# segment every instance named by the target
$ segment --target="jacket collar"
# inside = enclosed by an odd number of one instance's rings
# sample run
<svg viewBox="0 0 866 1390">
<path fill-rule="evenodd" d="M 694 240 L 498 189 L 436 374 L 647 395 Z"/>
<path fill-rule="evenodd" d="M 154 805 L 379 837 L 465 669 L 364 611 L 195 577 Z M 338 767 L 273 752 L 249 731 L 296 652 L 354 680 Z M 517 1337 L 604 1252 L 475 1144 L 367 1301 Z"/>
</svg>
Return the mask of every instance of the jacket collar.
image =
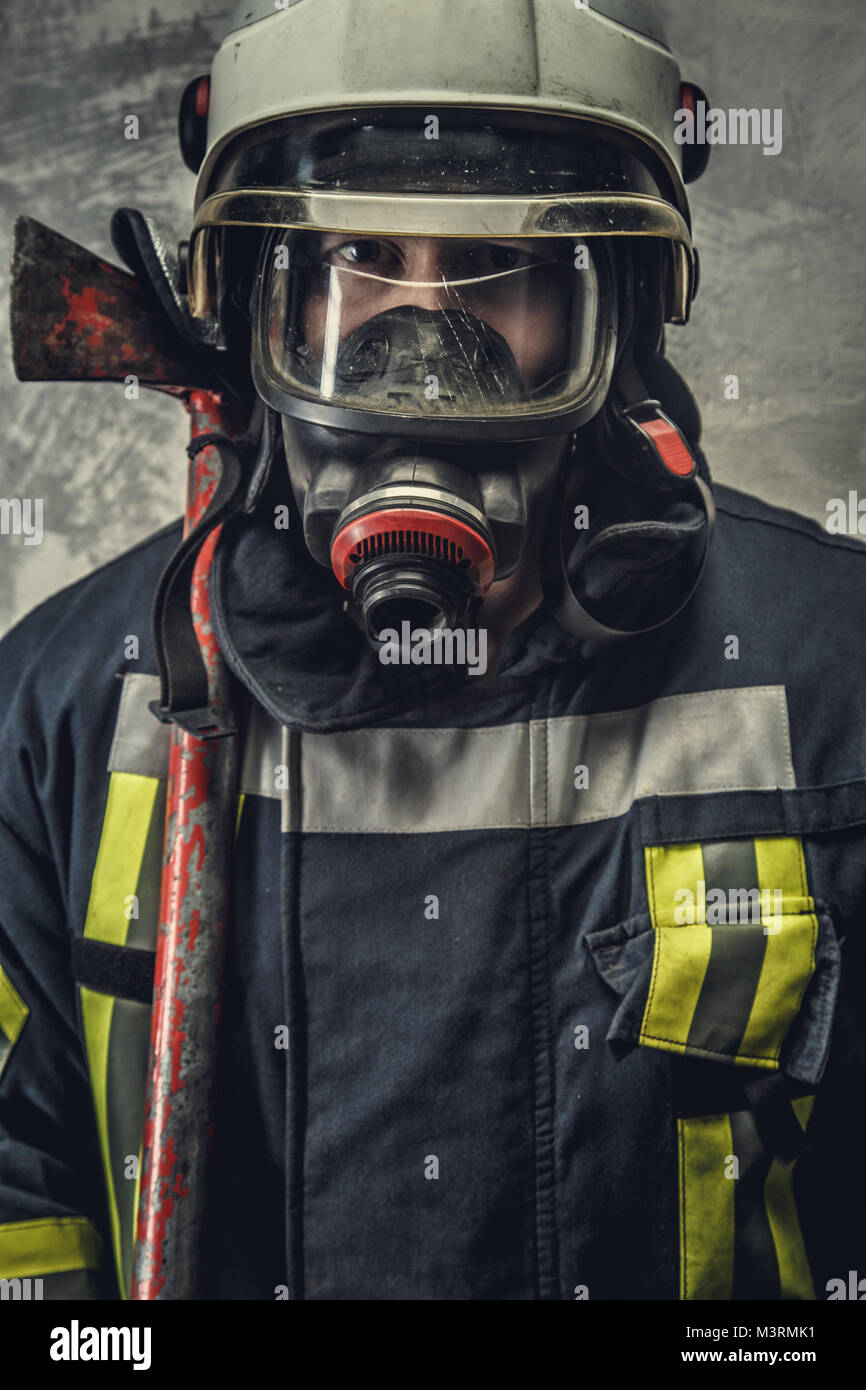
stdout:
<svg viewBox="0 0 866 1390">
<path fill-rule="evenodd" d="M 316 733 L 371 726 L 400 719 L 442 721 L 455 709 L 478 710 L 479 705 L 497 704 L 505 688 L 578 656 L 581 645 L 563 631 L 543 606 L 519 626 L 506 643 L 498 675 L 486 678 L 469 676 L 464 667 L 383 666 L 360 630 L 343 610 L 343 597 L 334 580 L 309 555 L 302 540 L 298 515 L 291 507 L 289 531 L 275 529 L 273 506 L 264 504 L 253 515 L 237 516 L 223 526 L 213 563 L 211 597 L 217 639 L 233 674 L 275 718 L 287 725 Z"/>
</svg>

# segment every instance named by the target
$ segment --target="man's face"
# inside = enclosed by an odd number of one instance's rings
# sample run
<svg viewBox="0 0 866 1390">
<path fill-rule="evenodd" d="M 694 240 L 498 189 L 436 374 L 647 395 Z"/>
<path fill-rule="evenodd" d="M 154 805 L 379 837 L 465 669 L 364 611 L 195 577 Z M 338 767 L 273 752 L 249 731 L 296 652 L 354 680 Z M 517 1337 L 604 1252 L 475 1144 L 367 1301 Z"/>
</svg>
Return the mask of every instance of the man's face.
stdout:
<svg viewBox="0 0 866 1390">
<path fill-rule="evenodd" d="M 378 232 L 274 231 L 264 249 L 262 282 L 255 308 L 262 360 L 271 379 L 292 394 L 388 415 L 476 420 L 530 418 L 581 402 L 593 388 L 610 337 L 605 331 L 605 297 L 611 288 L 603 248 L 597 253 L 570 237 L 501 238 L 392 235 Z"/>
<path fill-rule="evenodd" d="M 379 236 L 318 233 L 309 235 L 302 252 L 308 275 L 301 322 L 311 361 L 319 364 L 364 323 L 389 310 L 408 306 L 433 311 L 456 310 L 481 321 L 505 339 L 527 391 L 541 388 L 565 360 L 574 269 L 560 241 Z"/>
</svg>

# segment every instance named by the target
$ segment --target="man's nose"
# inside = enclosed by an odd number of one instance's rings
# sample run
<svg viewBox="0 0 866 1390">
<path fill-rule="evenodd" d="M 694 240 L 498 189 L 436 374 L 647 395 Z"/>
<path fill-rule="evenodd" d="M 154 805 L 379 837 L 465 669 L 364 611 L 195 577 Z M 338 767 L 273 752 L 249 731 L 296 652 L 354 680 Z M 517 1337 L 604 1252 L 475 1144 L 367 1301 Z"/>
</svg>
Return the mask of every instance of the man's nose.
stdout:
<svg viewBox="0 0 866 1390">
<path fill-rule="evenodd" d="M 450 295 L 446 282 L 441 245 L 426 239 L 419 239 L 413 243 L 405 261 L 405 274 L 402 286 L 402 303 L 425 309 L 436 310 L 441 308 L 448 302 Z"/>
</svg>

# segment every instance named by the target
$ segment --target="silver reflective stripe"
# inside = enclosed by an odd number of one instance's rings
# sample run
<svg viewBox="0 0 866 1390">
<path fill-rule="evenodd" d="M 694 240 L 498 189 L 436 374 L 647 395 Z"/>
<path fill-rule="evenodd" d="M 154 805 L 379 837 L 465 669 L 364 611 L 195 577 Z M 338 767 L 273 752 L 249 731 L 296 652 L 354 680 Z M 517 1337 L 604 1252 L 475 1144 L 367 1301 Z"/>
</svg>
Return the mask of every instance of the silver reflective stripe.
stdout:
<svg viewBox="0 0 866 1390">
<path fill-rule="evenodd" d="M 145 776 L 165 778 L 167 774 L 170 746 L 171 726 L 161 723 L 148 708 L 148 702 L 160 698 L 160 685 L 158 677 L 139 673 L 124 674 L 118 715 L 109 756 L 108 771 L 134 773 Z"/>
<path fill-rule="evenodd" d="M 327 735 L 302 736 L 300 751 L 300 773 L 302 830 L 309 831 L 401 834 L 528 827 L 531 823 L 531 725 L 516 724 L 502 727 L 462 729 L 382 729 Z"/>
<path fill-rule="evenodd" d="M 665 697 L 632 711 L 548 720 L 548 825 L 577 824 L 624 814 L 636 798 L 657 795 L 686 795 L 736 790 L 760 790 L 795 787 L 785 690 L 782 686 L 735 689 Z M 586 765 L 590 780 L 589 792 L 574 791 L 574 768 Z"/>
<path fill-rule="evenodd" d="M 667 696 L 634 710 L 474 728 L 384 728 L 326 734 L 295 734 L 290 778 L 286 777 L 281 726 L 256 705 L 245 742 L 241 786 L 245 793 L 279 799 L 290 781 L 295 808 L 290 822 L 304 832 L 377 833 L 420 833 L 578 825 L 623 815 L 637 798 L 794 787 L 786 695 L 782 685 Z M 159 691 L 156 677 L 128 676 L 112 750 L 111 770 L 153 773 L 160 756 L 167 763 L 166 733 L 146 708 Z"/>
</svg>

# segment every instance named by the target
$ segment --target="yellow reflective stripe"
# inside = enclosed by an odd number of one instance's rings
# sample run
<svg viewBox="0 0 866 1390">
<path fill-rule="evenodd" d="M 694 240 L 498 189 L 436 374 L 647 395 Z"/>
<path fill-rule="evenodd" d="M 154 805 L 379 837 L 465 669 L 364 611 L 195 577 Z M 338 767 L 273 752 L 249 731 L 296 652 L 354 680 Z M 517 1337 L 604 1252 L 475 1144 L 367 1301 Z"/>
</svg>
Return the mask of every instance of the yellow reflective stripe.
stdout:
<svg viewBox="0 0 866 1390">
<path fill-rule="evenodd" d="M 124 946 L 130 922 L 126 915 L 126 899 L 136 893 L 139 870 L 144 854 L 160 779 L 119 772 L 111 773 L 103 828 L 93 876 L 84 932 L 85 937 Z"/>
<path fill-rule="evenodd" d="M 806 1096 L 795 1099 L 792 1104 L 796 1116 L 803 1130 L 805 1131 L 811 1118 L 812 1111 L 814 1107 L 815 1096 Z"/>
<path fill-rule="evenodd" d="M 715 1115 L 678 1120 L 680 1207 L 680 1298 L 684 1300 L 705 1299 L 730 1299 L 732 1295 L 734 1259 L 735 1180 L 726 1177 L 726 1166 L 731 1155 L 732 1139 L 730 1120 L 727 1115 Z"/>
<path fill-rule="evenodd" d="M 766 937 L 766 948 L 752 1010 L 739 1049 L 739 1055 L 757 1066 L 777 1067 L 782 1044 L 800 1007 L 806 987 L 814 971 L 818 924 L 808 890 L 802 843 L 796 838 L 758 839 L 754 841 L 760 889 L 767 892 L 771 902 L 775 891 L 782 894 L 782 913 L 777 917 L 771 914 L 761 917 Z"/>
<path fill-rule="evenodd" d="M 703 875 L 703 863 L 700 845 L 668 847 L 651 847 L 646 850 L 646 874 L 651 917 L 655 931 L 653 969 L 639 1039 L 640 1043 L 684 1054 L 692 1020 L 704 980 L 710 956 L 712 933 L 705 925 L 675 925 L 676 893 L 686 888 L 694 895 Z"/>
<path fill-rule="evenodd" d="M 133 1226 L 132 1265 L 132 1280 L 135 1278 L 136 1251 L 138 1224 L 138 1216 L 140 1205 L 140 1190 L 144 1152 L 143 1131 L 139 1148 L 134 1190 L 134 1202 L 133 1209 L 134 1215 Z M 122 1286 L 121 1292 L 124 1300 L 128 1300 L 132 1289 Z M 118 1268 L 122 1267 L 118 1262 Z"/>
<path fill-rule="evenodd" d="M 813 1284 L 794 1195 L 794 1174 L 797 1163 L 784 1164 L 773 1158 L 763 1191 L 778 1264 L 778 1281 L 781 1291 L 781 1298 L 801 1298 L 805 1300 L 815 1300 L 815 1288 Z M 799 1101 L 792 1102 L 796 1116 L 805 1130 L 816 1097 L 804 1094 Z"/>
<path fill-rule="evenodd" d="M 648 847 L 645 852 L 646 876 L 650 910 L 653 925 L 656 929 L 668 926 L 682 925 L 682 915 L 677 919 L 677 893 L 685 889 L 689 891 L 694 899 L 699 882 L 704 878 L 703 858 L 700 844 L 664 847 L 660 846 Z"/>
<path fill-rule="evenodd" d="M 32 1277 L 80 1269 L 99 1269 L 101 1241 L 96 1229 L 87 1218 L 69 1217 L 28 1220 L 0 1225 L 0 1279 Z"/>
<path fill-rule="evenodd" d="M 241 821 L 245 803 L 245 793 L 241 792 L 238 797 L 238 801 L 237 808 L 235 826 L 235 837 L 236 839 L 240 829 Z"/>
<path fill-rule="evenodd" d="M 663 927 L 656 932 L 653 972 L 638 1043 L 659 1047 L 664 1050 L 684 1055 L 692 1021 L 710 958 L 712 931 L 706 926 Z"/>
<path fill-rule="evenodd" d="M 815 1294 L 795 1200 L 793 1182 L 796 1164 L 785 1166 L 774 1159 L 767 1176 L 764 1193 L 767 1215 L 776 1251 L 779 1273 L 782 1300 L 815 1300 Z M 800 1098 L 792 1103 L 801 1126 L 806 1129 L 814 1102 L 814 1096 Z"/>
<path fill-rule="evenodd" d="M 730 1299 L 733 1295 L 736 1182 L 725 1175 L 733 1144 L 729 1115 L 679 1119 L 680 1239 L 680 1298 L 685 1299 Z M 784 1166 L 775 1159 L 770 1166 L 764 1186 L 764 1200 L 778 1267 L 781 1299 L 814 1300 L 815 1294 L 794 1195 L 793 1180 L 796 1165 Z M 815 1100 L 810 1095 L 792 1103 L 800 1124 L 805 1130 Z"/>
<path fill-rule="evenodd" d="M 5 971 L 0 966 L 0 1028 L 11 1046 L 15 1044 L 29 1014 L 29 1010 L 15 988 Z"/>
<path fill-rule="evenodd" d="M 127 899 L 136 892 L 157 796 L 161 785 L 159 778 L 113 771 L 110 781 L 102 832 L 93 876 L 84 932 L 84 936 L 117 945 L 124 945 L 128 934 Z M 108 1052 L 115 998 L 81 986 L 80 993 L 87 1056 L 105 1178 L 112 1241 L 121 1298 L 128 1297 L 123 1274 L 121 1228 L 109 1141 L 107 1082 Z"/>
<path fill-rule="evenodd" d="M 87 1057 L 105 1179 L 113 1248 L 121 1297 L 127 1296 L 122 1275 L 122 1253 L 120 1223 L 109 1144 L 107 1108 L 107 1062 L 114 998 L 81 986 L 80 993 Z"/>
<path fill-rule="evenodd" d="M 814 903 L 809 893 L 802 841 L 796 837 L 781 838 L 759 838 L 754 841 L 760 888 L 769 891 L 778 890 L 783 894 L 783 911 L 787 916 L 814 911 Z"/>
</svg>

